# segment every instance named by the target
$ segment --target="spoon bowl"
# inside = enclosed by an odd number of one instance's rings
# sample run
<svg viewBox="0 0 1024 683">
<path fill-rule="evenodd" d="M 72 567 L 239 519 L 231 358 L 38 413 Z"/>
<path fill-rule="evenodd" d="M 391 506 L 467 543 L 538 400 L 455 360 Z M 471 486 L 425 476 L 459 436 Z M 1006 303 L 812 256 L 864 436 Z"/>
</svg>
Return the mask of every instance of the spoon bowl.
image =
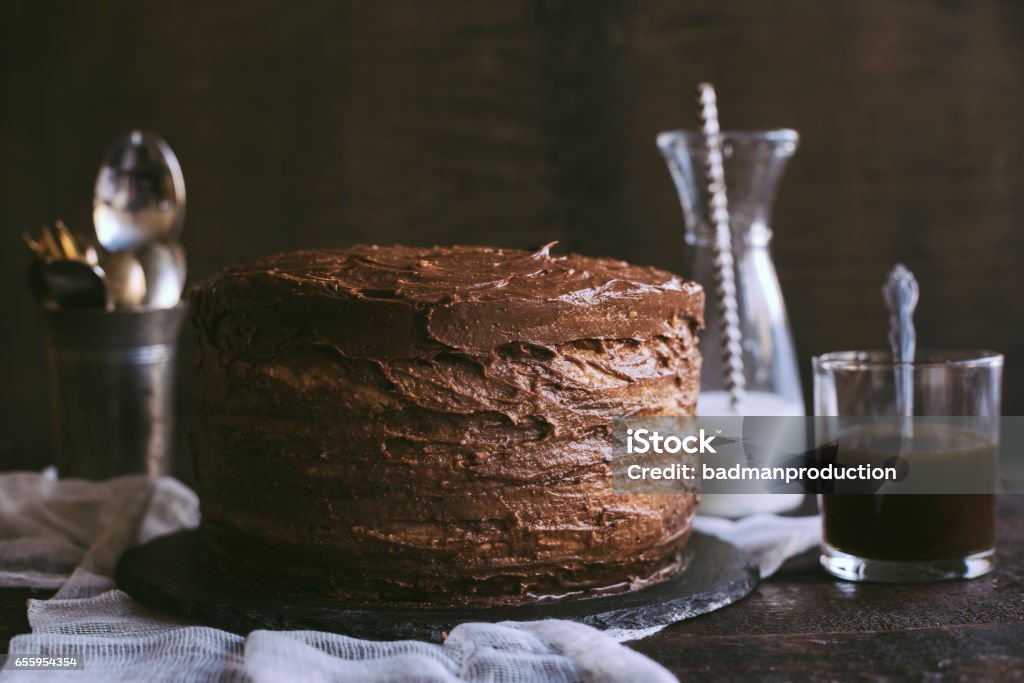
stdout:
<svg viewBox="0 0 1024 683">
<path fill-rule="evenodd" d="M 139 252 L 139 261 L 145 274 L 146 284 L 146 293 L 142 303 L 149 308 L 171 308 L 177 305 L 180 301 L 185 279 L 183 251 L 179 244 L 169 245 L 162 242 L 154 242 Z"/>
<path fill-rule="evenodd" d="M 92 266 L 82 261 L 56 260 L 41 265 L 41 281 L 45 283 L 45 288 L 59 308 L 108 308 L 108 295 L 105 271 L 98 266 Z"/>
<path fill-rule="evenodd" d="M 113 144 L 100 169 L 95 185 L 93 218 L 98 241 L 108 251 L 137 250 L 154 241 L 170 241 L 178 238 L 183 227 L 186 198 L 183 174 L 175 154 L 162 138 L 156 134 L 133 131 Z"/>
<path fill-rule="evenodd" d="M 130 252 L 122 251 L 108 254 L 102 263 L 106 272 L 111 301 L 118 307 L 135 307 L 143 305 L 147 291 L 146 275 L 138 258 Z"/>
</svg>

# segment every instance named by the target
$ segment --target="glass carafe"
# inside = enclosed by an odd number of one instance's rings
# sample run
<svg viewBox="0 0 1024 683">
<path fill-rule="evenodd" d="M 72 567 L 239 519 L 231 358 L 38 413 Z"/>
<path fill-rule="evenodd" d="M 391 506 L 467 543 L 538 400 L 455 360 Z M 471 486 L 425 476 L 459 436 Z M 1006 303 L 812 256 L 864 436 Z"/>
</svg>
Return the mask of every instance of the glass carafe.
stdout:
<svg viewBox="0 0 1024 683">
<path fill-rule="evenodd" d="M 805 415 L 799 372 L 786 309 L 770 252 L 772 207 L 779 180 L 786 164 L 798 146 L 798 134 L 790 129 L 772 131 L 723 133 L 723 154 L 728 199 L 747 397 L 740 411 L 743 415 Z M 704 286 L 707 296 L 705 312 L 706 327 L 699 345 L 703 358 L 699 414 L 711 416 L 732 415 L 724 386 L 718 312 L 714 297 L 712 244 L 714 235 L 707 211 L 707 189 L 704 177 L 704 143 L 698 132 L 676 131 L 659 134 L 657 143 L 669 166 L 678 191 L 684 214 L 686 249 L 684 275 Z"/>
<path fill-rule="evenodd" d="M 720 323 L 713 280 L 713 228 L 708 216 L 707 185 L 704 172 L 705 150 L 703 139 L 698 131 L 675 131 L 660 133 L 656 142 L 668 164 L 682 204 L 686 246 L 684 274 L 704 287 L 706 293 L 705 328 L 699 345 L 703 358 L 698 416 L 800 416 L 805 414 L 799 371 L 787 313 L 770 250 L 772 205 L 783 170 L 798 146 L 798 134 L 792 130 L 723 132 L 723 155 L 734 260 L 746 395 L 738 411 L 732 409 L 725 386 L 720 339 Z M 736 517 L 754 512 L 778 511 L 799 505 L 803 497 L 798 494 L 719 494 L 705 497 L 702 512 Z"/>
</svg>

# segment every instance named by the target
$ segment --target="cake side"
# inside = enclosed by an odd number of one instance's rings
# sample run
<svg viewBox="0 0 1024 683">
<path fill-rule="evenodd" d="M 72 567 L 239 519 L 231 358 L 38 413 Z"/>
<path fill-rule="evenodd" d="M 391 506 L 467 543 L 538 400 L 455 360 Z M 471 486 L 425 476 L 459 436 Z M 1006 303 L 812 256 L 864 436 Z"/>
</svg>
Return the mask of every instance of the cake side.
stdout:
<svg viewBox="0 0 1024 683">
<path fill-rule="evenodd" d="M 583 590 L 651 576 L 676 562 L 689 532 L 695 501 L 691 496 L 618 494 L 610 490 L 610 418 L 625 415 L 693 415 L 699 371 L 696 337 L 703 302 L 700 289 L 669 274 L 609 260 L 473 247 L 420 249 L 359 247 L 283 255 L 231 269 L 197 292 L 195 320 L 201 336 L 196 369 L 198 412 L 194 437 L 205 536 L 224 567 L 239 576 L 258 577 L 343 598 L 447 602 L 503 601 Z"/>
</svg>

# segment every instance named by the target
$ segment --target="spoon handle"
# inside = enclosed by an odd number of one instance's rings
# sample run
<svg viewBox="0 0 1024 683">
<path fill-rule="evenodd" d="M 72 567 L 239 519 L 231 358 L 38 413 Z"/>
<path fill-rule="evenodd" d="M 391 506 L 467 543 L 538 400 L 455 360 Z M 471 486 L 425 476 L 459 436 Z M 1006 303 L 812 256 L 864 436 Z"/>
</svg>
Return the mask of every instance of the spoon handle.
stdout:
<svg viewBox="0 0 1024 683">
<path fill-rule="evenodd" d="M 889 310 L 889 339 L 893 360 L 897 364 L 895 376 L 897 411 L 900 416 L 908 418 L 913 416 L 913 364 L 916 353 L 916 332 L 913 321 L 913 314 L 919 300 L 919 286 L 913 274 L 902 264 L 897 264 L 892 270 L 882 291 L 883 297 Z M 904 437 L 912 436 L 912 428 L 909 420 L 904 420 L 902 431 Z"/>
<path fill-rule="evenodd" d="M 913 363 L 916 349 L 916 333 L 913 322 L 913 314 L 919 300 L 919 286 L 913 274 L 902 264 L 897 264 L 892 270 L 883 289 L 883 296 L 890 312 L 889 325 L 889 340 L 893 353 L 893 358 L 895 362 Z"/>
</svg>

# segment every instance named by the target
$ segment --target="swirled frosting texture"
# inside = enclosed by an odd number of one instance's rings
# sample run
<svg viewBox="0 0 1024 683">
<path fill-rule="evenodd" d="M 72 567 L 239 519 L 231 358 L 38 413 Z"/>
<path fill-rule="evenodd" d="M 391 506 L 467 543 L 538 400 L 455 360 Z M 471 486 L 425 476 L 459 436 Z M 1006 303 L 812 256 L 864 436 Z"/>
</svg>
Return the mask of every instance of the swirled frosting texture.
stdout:
<svg viewBox="0 0 1024 683">
<path fill-rule="evenodd" d="M 703 291 L 671 274 L 614 260 L 480 247 L 356 247 L 342 250 L 313 250 L 282 254 L 230 268 L 194 292 L 195 318 L 200 344 L 194 372 L 198 407 L 193 438 L 203 515 L 203 532 L 223 569 L 245 581 L 355 601 L 381 600 L 439 604 L 513 602 L 666 576 L 679 562 L 696 503 L 692 496 L 612 492 L 609 468 L 611 418 L 632 415 L 692 415 L 696 403 L 700 362 L 695 343 L 703 306 Z"/>
</svg>

